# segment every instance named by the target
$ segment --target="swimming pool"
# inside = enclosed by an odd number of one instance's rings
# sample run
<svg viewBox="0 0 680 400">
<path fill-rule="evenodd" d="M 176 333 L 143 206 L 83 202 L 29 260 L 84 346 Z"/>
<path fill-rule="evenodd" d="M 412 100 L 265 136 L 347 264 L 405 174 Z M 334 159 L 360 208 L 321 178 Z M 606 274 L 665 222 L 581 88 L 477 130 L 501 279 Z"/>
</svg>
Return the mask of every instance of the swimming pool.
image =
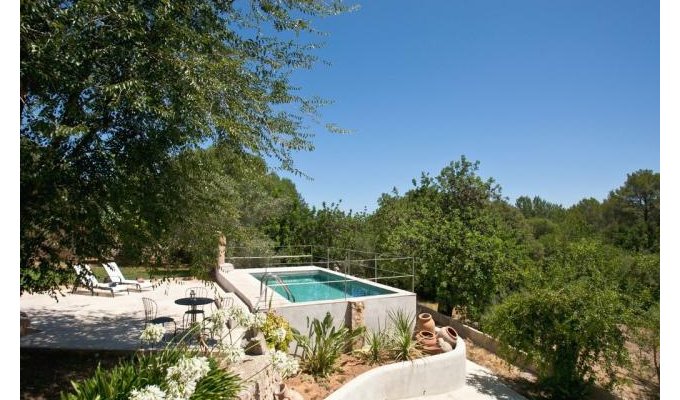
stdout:
<svg viewBox="0 0 680 400">
<path fill-rule="evenodd" d="M 365 325 L 369 330 L 384 329 L 388 311 L 401 309 L 408 313 L 416 314 L 416 294 L 394 287 L 312 265 L 286 267 L 229 269 L 220 267 L 216 271 L 216 281 L 226 291 L 235 293 L 252 311 L 273 311 L 287 319 L 291 326 L 301 332 L 306 332 L 309 328 L 309 321 L 316 319 L 323 320 L 328 312 L 337 324 L 342 324 L 350 320 L 354 308 L 359 303 L 363 305 L 363 316 Z M 268 285 L 263 287 L 258 277 L 262 277 L 266 272 L 278 275 L 295 296 L 295 302 L 286 295 L 284 287 L 273 279 L 267 279 Z M 345 283 L 348 287 L 345 297 Z"/>
<path fill-rule="evenodd" d="M 290 272 L 279 272 L 267 274 L 266 285 L 288 300 L 295 303 L 312 301 L 331 300 L 389 294 L 396 293 L 384 288 L 347 278 L 322 270 L 314 270 L 310 271 Z M 264 277 L 266 273 L 251 273 L 253 277 L 260 280 Z"/>
</svg>

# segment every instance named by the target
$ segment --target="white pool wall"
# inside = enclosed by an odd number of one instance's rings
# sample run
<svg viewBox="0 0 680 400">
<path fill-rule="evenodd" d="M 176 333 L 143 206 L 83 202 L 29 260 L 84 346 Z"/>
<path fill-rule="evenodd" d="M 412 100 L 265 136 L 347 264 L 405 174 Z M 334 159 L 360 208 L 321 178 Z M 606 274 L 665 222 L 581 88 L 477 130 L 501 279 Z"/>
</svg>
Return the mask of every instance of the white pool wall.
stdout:
<svg viewBox="0 0 680 400">
<path fill-rule="evenodd" d="M 364 306 L 364 322 L 368 330 L 384 329 L 387 319 L 387 312 L 401 309 L 415 318 L 416 308 L 416 294 L 396 288 L 311 265 L 298 267 L 257 268 L 226 270 L 221 268 L 216 271 L 217 280 L 225 289 L 235 292 L 247 304 L 252 308 L 258 303 L 260 282 L 250 274 L 268 271 L 285 272 L 295 272 L 319 270 L 336 275 L 341 279 L 349 279 L 365 283 L 369 285 L 386 289 L 393 293 L 342 299 L 294 303 L 287 300 L 270 288 L 268 296 L 274 291 L 274 300 L 271 307 L 279 314 L 285 317 L 291 325 L 303 333 L 308 332 L 307 317 L 310 321 L 316 318 L 322 320 L 329 311 L 337 327 L 345 324 L 349 317 L 349 301 L 362 302 Z"/>
</svg>

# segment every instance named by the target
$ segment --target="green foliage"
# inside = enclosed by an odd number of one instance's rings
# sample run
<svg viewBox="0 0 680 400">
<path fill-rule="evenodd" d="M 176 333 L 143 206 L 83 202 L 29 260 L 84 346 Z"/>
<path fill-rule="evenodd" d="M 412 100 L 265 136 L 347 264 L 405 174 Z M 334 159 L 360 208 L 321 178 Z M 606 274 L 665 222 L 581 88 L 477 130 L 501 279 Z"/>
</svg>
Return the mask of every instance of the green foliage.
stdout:
<svg viewBox="0 0 680 400">
<path fill-rule="evenodd" d="M 294 338 L 292 329 L 288 321 L 284 317 L 279 315 L 272 311 L 266 313 L 266 321 L 260 329 L 264 335 L 267 343 L 269 347 L 278 350 L 287 352 L 290 343 Z M 285 330 L 285 335 L 281 341 L 276 332 L 280 329 Z"/>
<path fill-rule="evenodd" d="M 397 193 L 390 195 L 384 194 L 379 201 L 380 206 L 372 219 L 377 238 L 378 250 L 395 254 L 407 254 L 417 257 L 416 270 L 416 291 L 424 297 L 439 302 L 441 312 L 450 313 L 453 307 L 458 307 L 472 319 L 477 319 L 505 289 L 506 279 L 511 280 L 526 263 L 529 256 L 534 251 L 529 243 L 532 239 L 526 224 L 504 206 L 500 198 L 500 187 L 491 180 L 484 180 L 475 174 L 480 166 L 462 157 L 460 161 L 452 162 L 434 179 L 424 174 L 414 189 L 401 196 Z"/>
<path fill-rule="evenodd" d="M 593 198 L 580 200 L 581 201 L 567 210 L 562 228 L 566 237 L 571 240 L 582 238 L 598 238 L 603 236 L 602 234 L 604 227 L 603 205 L 597 200 Z"/>
<path fill-rule="evenodd" d="M 140 386 L 139 378 L 137 374 L 137 370 L 132 362 L 124 362 L 110 369 L 104 369 L 98 366 L 94 374 L 91 378 L 78 382 L 71 382 L 73 388 L 71 393 L 61 393 L 61 400 L 100 399 L 122 400 L 128 398 L 131 391 Z"/>
<path fill-rule="evenodd" d="M 647 311 L 636 315 L 637 322 L 633 328 L 633 339 L 644 353 L 651 354 L 651 363 L 659 381 L 660 379 L 660 304 L 657 303 L 649 307 Z M 646 357 L 640 357 L 641 363 L 649 363 Z"/>
<path fill-rule="evenodd" d="M 414 338 L 415 317 L 412 313 L 408 313 L 401 309 L 395 310 L 388 310 L 388 317 L 391 327 L 388 334 L 388 348 L 391 355 L 396 361 L 402 361 L 411 360 L 422 355 L 420 351 L 417 347 L 417 342 Z"/>
<path fill-rule="evenodd" d="M 191 397 L 192 400 L 230 400 L 235 399 L 242 386 L 237 376 L 226 370 L 213 366 L 206 376 L 197 384 L 194 394 Z M 210 364 L 215 364 L 214 358 Z"/>
<path fill-rule="evenodd" d="M 80 382 L 72 382 L 73 390 L 69 393 L 61 393 L 61 400 L 121 399 L 128 399 L 132 390 L 152 385 L 163 387 L 166 377 L 167 369 L 178 362 L 181 357 L 194 355 L 196 354 L 177 347 L 169 347 L 160 352 L 140 354 L 133 359 L 122 362 L 110 369 L 105 369 L 98 367 L 93 376 Z M 219 368 L 214 359 L 209 359 L 210 369 L 207 375 L 197 383 L 196 388 L 191 398 L 195 400 L 224 400 L 233 399 L 241 387 L 241 380 L 235 375 Z"/>
<path fill-rule="evenodd" d="M 524 352 L 539 366 L 539 380 L 555 398 L 577 398 L 583 396 L 585 390 L 594 382 L 596 365 L 606 373 L 611 383 L 616 382 L 615 366 L 626 365 L 627 359 L 624 334 L 621 329 L 621 317 L 624 313 L 619 295 L 611 289 L 605 289 L 587 281 L 580 280 L 564 285 L 561 289 L 547 288 L 534 288 L 510 296 L 492 311 L 485 324 L 486 329 L 505 344 L 504 353 L 511 358 L 517 356 L 516 350 Z"/>
<path fill-rule="evenodd" d="M 354 340 L 364 335 L 364 329 L 349 330 L 347 327 L 343 326 L 338 329 L 334 326 L 332 317 L 329 312 L 322 321 L 315 318 L 310 324 L 308 318 L 309 331 L 307 336 L 298 333 L 294 334 L 295 339 L 303 350 L 302 361 L 303 368 L 312 375 L 321 377 L 325 377 L 335 371 L 337 362 L 340 356 Z"/>
<path fill-rule="evenodd" d="M 371 365 L 379 363 L 385 358 L 387 350 L 387 346 L 389 342 L 387 332 L 378 328 L 377 330 L 366 331 L 364 339 L 366 344 L 363 354 L 367 362 Z"/>
<path fill-rule="evenodd" d="M 603 205 L 605 217 L 607 237 L 615 244 L 627 249 L 637 251 L 658 252 L 660 236 L 660 174 L 647 170 L 640 170 L 628 175 L 626 181 L 623 186 L 610 193 L 608 198 Z"/>
<path fill-rule="evenodd" d="M 501 304 L 493 308 L 484 321 L 484 329 L 499 339 L 505 346 L 504 353 L 511 358 L 518 356 L 517 350 L 523 352 L 538 365 L 540 382 L 557 398 L 572 398 L 581 396 L 595 380 L 595 370 L 599 369 L 607 375 L 610 385 L 617 382 L 615 367 L 628 365 L 624 325 L 630 324 L 631 309 L 626 296 L 620 292 L 620 279 L 622 251 L 596 241 L 583 239 L 577 242 L 565 244 L 544 260 L 540 270 L 528 276 L 524 289 L 507 297 Z"/>
<path fill-rule="evenodd" d="M 515 205 L 526 218 L 542 218 L 554 221 L 558 221 L 562 219 L 565 213 L 565 211 L 562 205 L 551 203 L 537 196 L 531 199 L 527 196 L 521 196 L 516 199 Z"/>
<path fill-rule="evenodd" d="M 26 0 L 21 3 L 20 39 L 20 163 L 21 219 L 20 234 L 21 292 L 55 290 L 72 268 L 67 265 L 87 256 L 107 259 L 121 251 L 140 259 L 160 261 L 159 256 L 182 247 L 204 261 L 215 257 L 205 245 L 244 218 L 228 200 L 249 198 L 231 190 L 229 161 L 266 156 L 279 160 L 281 168 L 293 171 L 292 152 L 312 149 L 311 133 L 304 123 L 310 117 L 317 121 L 318 108 L 327 102 L 321 99 L 300 97 L 289 79 L 293 70 L 310 68 L 316 63 L 305 33 L 314 33 L 312 19 L 348 10 L 338 1 L 289 1 L 278 4 L 257 0 L 244 4 L 198 0 L 185 2 L 84 0 L 75 2 Z M 202 149 L 211 148 L 224 157 L 209 155 L 210 161 L 202 165 Z M 190 227 L 184 235 L 177 221 L 186 214 Z"/>
</svg>

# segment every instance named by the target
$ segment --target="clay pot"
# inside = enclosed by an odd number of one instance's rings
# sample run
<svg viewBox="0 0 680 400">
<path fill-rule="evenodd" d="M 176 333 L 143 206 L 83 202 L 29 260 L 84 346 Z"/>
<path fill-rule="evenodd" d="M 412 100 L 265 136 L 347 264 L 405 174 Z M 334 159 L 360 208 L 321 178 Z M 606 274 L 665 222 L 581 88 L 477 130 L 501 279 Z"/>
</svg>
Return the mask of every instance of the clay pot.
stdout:
<svg viewBox="0 0 680 400">
<path fill-rule="evenodd" d="M 437 336 L 441 338 L 452 346 L 452 348 L 455 348 L 456 346 L 458 336 L 457 333 L 454 328 L 450 326 L 445 326 L 447 327 L 442 327 L 439 331 Z"/>
<path fill-rule="evenodd" d="M 416 339 L 420 345 L 424 347 L 431 346 L 437 346 L 437 338 L 432 332 L 424 330 L 425 331 L 419 331 L 416 335 Z"/>
<path fill-rule="evenodd" d="M 443 352 L 442 348 L 437 344 L 435 342 L 435 345 L 431 345 L 425 346 L 423 348 L 424 352 L 431 355 L 439 354 Z"/>
<path fill-rule="evenodd" d="M 441 338 L 438 338 L 437 341 L 438 344 L 440 348 L 441 348 L 443 352 L 448 352 L 453 350 L 453 349 L 452 345 L 445 341 Z"/>
<path fill-rule="evenodd" d="M 432 317 L 429 313 L 422 313 L 418 315 L 416 327 L 416 331 L 428 331 L 434 334 L 435 330 L 435 323 Z"/>
</svg>

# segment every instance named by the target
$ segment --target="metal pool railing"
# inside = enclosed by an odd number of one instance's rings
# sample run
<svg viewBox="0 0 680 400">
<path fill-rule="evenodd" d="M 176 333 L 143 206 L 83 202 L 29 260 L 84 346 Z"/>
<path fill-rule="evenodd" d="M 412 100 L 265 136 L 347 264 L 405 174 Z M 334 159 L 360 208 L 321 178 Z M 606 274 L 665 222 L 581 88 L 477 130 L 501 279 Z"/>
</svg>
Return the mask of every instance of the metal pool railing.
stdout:
<svg viewBox="0 0 680 400">
<path fill-rule="evenodd" d="M 380 253 L 333 247 L 325 247 L 309 245 L 301 245 L 272 248 L 257 248 L 241 246 L 227 248 L 226 260 L 239 269 L 246 268 L 265 268 L 263 279 L 268 274 L 270 269 L 276 269 L 282 267 L 304 266 L 313 265 L 337 272 L 341 272 L 350 277 L 360 278 L 413 292 L 415 291 L 415 257 L 407 257 L 393 256 Z M 346 278 L 338 281 L 344 283 L 344 292 L 345 298 L 349 297 L 347 288 L 348 284 L 353 279 Z"/>
</svg>

